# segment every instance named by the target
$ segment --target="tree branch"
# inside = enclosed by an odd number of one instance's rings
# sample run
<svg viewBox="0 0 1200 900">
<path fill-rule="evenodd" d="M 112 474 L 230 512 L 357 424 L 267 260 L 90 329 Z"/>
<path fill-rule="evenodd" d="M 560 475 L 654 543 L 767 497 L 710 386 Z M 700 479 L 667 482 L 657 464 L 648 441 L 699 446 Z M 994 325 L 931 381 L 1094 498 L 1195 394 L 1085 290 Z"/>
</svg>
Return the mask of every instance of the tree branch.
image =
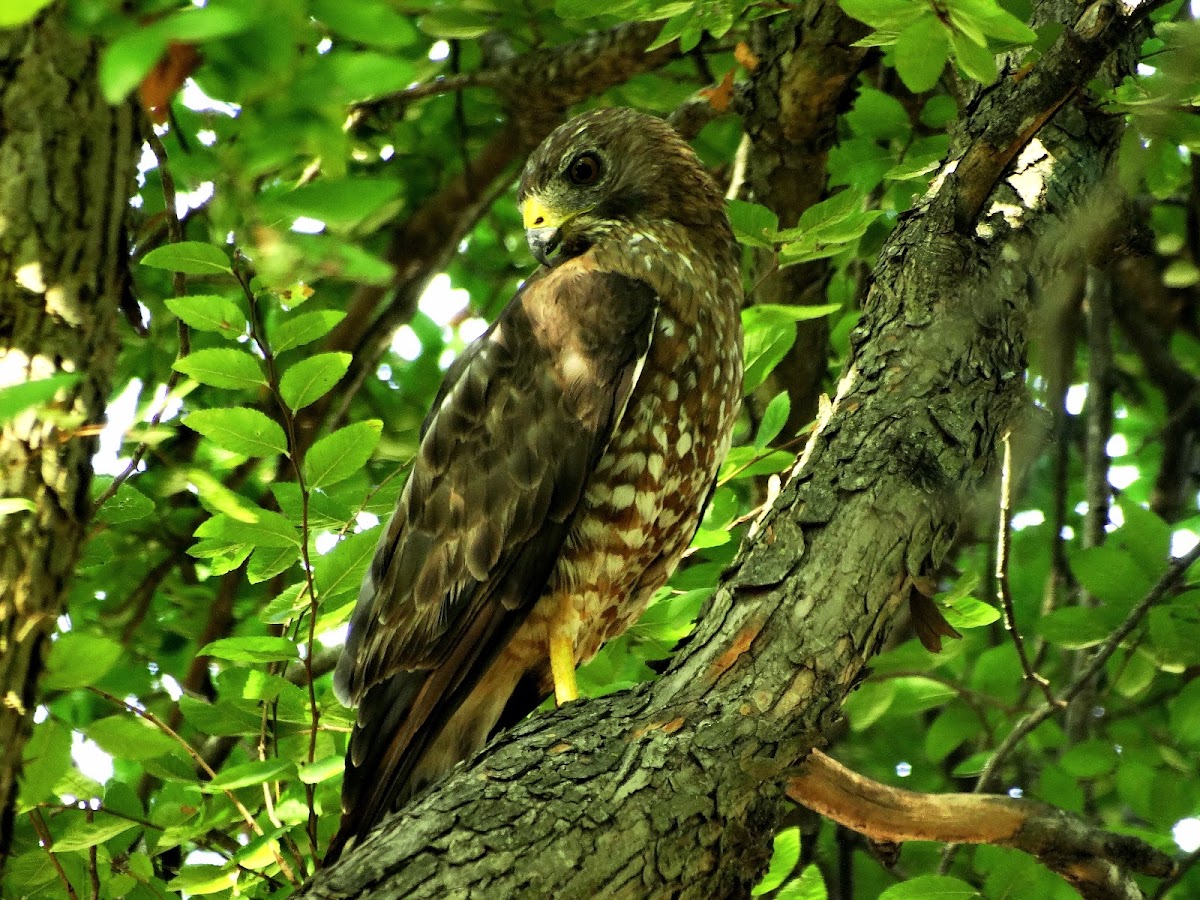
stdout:
<svg viewBox="0 0 1200 900">
<path fill-rule="evenodd" d="M 788 797 L 822 815 L 873 840 L 894 842 L 927 841 L 996 845 L 1020 850 L 1033 856 L 1067 880 L 1084 897 L 1093 900 L 1139 900 L 1142 896 L 1129 871 L 1164 879 L 1175 871 L 1175 861 L 1137 838 L 1096 829 L 1078 816 L 1032 800 L 974 794 L 929 795 L 887 786 L 856 773 L 815 749 L 801 766 L 801 773 L 788 780 Z"/>
</svg>

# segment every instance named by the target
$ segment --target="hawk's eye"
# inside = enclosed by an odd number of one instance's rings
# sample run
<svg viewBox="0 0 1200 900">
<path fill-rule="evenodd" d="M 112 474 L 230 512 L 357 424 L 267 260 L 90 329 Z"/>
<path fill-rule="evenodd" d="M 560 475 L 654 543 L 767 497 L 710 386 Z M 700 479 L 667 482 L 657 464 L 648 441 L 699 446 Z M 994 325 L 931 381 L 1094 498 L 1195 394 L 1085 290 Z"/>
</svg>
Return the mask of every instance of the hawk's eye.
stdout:
<svg viewBox="0 0 1200 900">
<path fill-rule="evenodd" d="M 566 175 L 572 184 L 580 186 L 585 186 L 593 184 L 598 180 L 601 172 L 601 164 L 598 155 L 590 150 L 575 157 L 568 166 Z"/>
</svg>

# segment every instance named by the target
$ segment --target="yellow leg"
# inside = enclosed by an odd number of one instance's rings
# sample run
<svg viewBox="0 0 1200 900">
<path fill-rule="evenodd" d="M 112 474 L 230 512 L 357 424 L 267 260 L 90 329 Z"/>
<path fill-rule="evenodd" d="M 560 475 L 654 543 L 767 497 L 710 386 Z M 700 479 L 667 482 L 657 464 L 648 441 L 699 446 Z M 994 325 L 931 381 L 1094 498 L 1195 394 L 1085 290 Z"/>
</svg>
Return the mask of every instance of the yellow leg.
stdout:
<svg viewBox="0 0 1200 900">
<path fill-rule="evenodd" d="M 552 626 L 549 642 L 551 668 L 555 691 L 556 703 L 560 706 L 564 703 L 578 699 L 578 692 L 575 674 L 574 642 L 571 629 Z"/>
</svg>

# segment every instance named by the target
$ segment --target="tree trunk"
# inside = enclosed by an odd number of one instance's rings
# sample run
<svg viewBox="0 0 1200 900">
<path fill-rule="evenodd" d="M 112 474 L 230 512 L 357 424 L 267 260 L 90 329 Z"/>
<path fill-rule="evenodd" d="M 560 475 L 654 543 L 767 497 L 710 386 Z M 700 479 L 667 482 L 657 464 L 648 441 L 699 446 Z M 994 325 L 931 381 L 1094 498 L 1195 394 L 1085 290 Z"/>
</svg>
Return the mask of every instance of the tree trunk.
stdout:
<svg viewBox="0 0 1200 900">
<path fill-rule="evenodd" d="M 126 273 L 125 221 L 134 170 L 135 121 L 132 106 L 109 107 L 101 95 L 97 78 L 98 48 L 68 31 L 62 6 L 56 4 L 28 27 L 0 30 L 0 295 L 0 388 L 61 374 L 76 374 L 78 379 L 60 389 L 52 402 L 23 412 L 4 424 L 0 450 L 0 496 L 10 502 L 8 514 L 0 516 L 0 775 L 0 863 L 8 853 L 21 755 L 32 724 L 36 685 L 51 632 L 65 605 L 65 590 L 85 534 L 95 426 L 102 422 L 116 360 L 118 310 Z"/>
<path fill-rule="evenodd" d="M 772 833 L 785 806 L 786 778 L 837 720 L 842 701 L 884 641 L 896 612 L 946 553 L 966 512 L 992 483 L 999 440 L 1029 404 L 1024 385 L 1026 339 L 1035 291 L 1053 283 L 1043 264 L 1085 260 L 1120 206 L 1101 191 L 1120 123 L 1066 103 L 1134 26 L 1119 17 L 1092 35 L 1069 28 L 1022 79 L 1006 74 L 975 98 L 934 191 L 899 223 L 883 250 L 852 344 L 852 359 L 797 468 L 702 614 L 697 633 L 669 671 L 656 682 L 631 691 L 577 704 L 525 721 L 381 827 L 296 896 L 331 898 L 507 896 L 697 898 L 746 896 L 766 865 Z M 1063 3 L 1064 21 L 1075 22 L 1072 4 Z"/>
</svg>

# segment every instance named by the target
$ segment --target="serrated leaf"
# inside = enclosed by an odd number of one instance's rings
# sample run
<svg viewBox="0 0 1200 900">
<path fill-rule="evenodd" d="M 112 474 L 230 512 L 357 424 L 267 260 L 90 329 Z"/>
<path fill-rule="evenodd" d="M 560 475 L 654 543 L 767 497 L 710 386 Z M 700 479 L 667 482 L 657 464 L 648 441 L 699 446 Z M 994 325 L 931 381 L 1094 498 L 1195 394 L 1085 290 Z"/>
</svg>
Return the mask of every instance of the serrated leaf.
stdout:
<svg viewBox="0 0 1200 900">
<path fill-rule="evenodd" d="M 96 720 L 84 728 L 85 733 L 106 752 L 123 759 L 138 760 L 152 759 L 182 749 L 175 740 L 147 721 L 131 713 Z"/>
<path fill-rule="evenodd" d="M 331 599 L 357 591 L 374 552 L 378 539 L 378 532 L 373 530 L 350 535 L 343 539 L 327 554 L 315 563 L 315 577 L 318 596 L 323 604 L 327 604 Z"/>
<path fill-rule="evenodd" d="M 107 501 L 97 514 L 98 520 L 111 524 L 121 524 L 150 516 L 156 511 L 153 501 L 126 482 L 120 486 L 116 494 Z"/>
<path fill-rule="evenodd" d="M 345 479 L 358 472 L 370 458 L 380 438 L 383 421 L 375 419 L 349 425 L 317 441 L 306 454 L 304 464 L 305 479 L 309 489 L 316 489 Z"/>
<path fill-rule="evenodd" d="M 247 579 L 253 584 L 264 582 L 272 578 L 291 567 L 300 557 L 300 546 L 282 547 L 270 547 L 258 546 L 252 553 L 247 568 Z"/>
<path fill-rule="evenodd" d="M 150 251 L 141 261 L 142 265 L 193 275 L 233 274 L 226 251 L 216 246 L 205 243 L 190 241 L 184 241 L 159 247 Z"/>
<path fill-rule="evenodd" d="M 232 790 L 279 779 L 293 769 L 293 764 L 288 760 L 280 758 L 271 758 L 264 760 L 256 760 L 228 767 L 217 773 L 216 777 L 207 782 L 201 782 L 199 786 L 206 793 L 213 793 L 225 790 Z"/>
<path fill-rule="evenodd" d="M 243 521 L 220 514 L 214 515 L 200 524 L 193 533 L 197 538 L 224 540 L 228 545 L 249 544 L 255 547 L 284 548 L 299 547 L 300 540 L 297 528 L 284 516 L 276 512 L 255 507 L 253 521 Z"/>
<path fill-rule="evenodd" d="M 208 438 L 224 449 L 247 456 L 268 456 L 287 453 L 287 440 L 282 428 L 264 414 L 256 410 L 235 408 L 216 408 L 196 411 L 186 416 L 182 423 Z"/>
<path fill-rule="evenodd" d="M 248 663 L 272 662 L 277 661 L 291 662 L 299 659 L 299 651 L 295 642 L 287 638 L 276 636 L 249 636 L 218 639 L 197 650 L 197 656 L 210 656 L 233 662 Z"/>
<path fill-rule="evenodd" d="M 775 237 L 779 223 L 776 214 L 763 205 L 730 198 L 727 202 L 727 209 L 731 225 L 738 241 L 749 246 L 755 246 L 773 250 Z"/>
<path fill-rule="evenodd" d="M 109 637 L 73 631 L 60 636 L 52 643 L 47 663 L 47 672 L 41 683 L 42 688 L 48 690 L 70 690 L 95 684 L 102 679 L 119 661 L 124 651 L 122 645 Z"/>
<path fill-rule="evenodd" d="M 199 330 L 219 333 L 231 338 L 239 337 L 245 333 L 247 321 L 240 308 L 233 302 L 223 297 L 215 295 L 194 295 L 167 299 L 164 304 L 174 314 L 189 326 Z"/>
<path fill-rule="evenodd" d="M 138 823 L 122 818 L 106 814 L 102 811 L 93 813 L 93 821 L 75 820 L 62 835 L 54 840 L 54 849 L 56 853 L 62 853 L 82 850 L 101 844 L 121 834 L 140 827 Z"/>
<path fill-rule="evenodd" d="M 175 361 L 173 369 L 203 384 L 226 389 L 253 389 L 265 385 L 266 381 L 258 360 L 245 351 L 237 349 L 212 348 L 195 351 Z"/>
<path fill-rule="evenodd" d="M 894 53 L 895 68 L 908 90 L 918 94 L 932 89 L 937 83 L 946 64 L 950 46 L 946 27 L 932 14 L 921 18 L 904 29 L 897 38 Z"/>
<path fill-rule="evenodd" d="M 46 378 L 8 386 L 0 388 L 0 425 L 4 424 L 28 408 L 46 403 L 52 400 L 60 390 L 64 390 L 74 385 L 80 378 L 79 373 L 59 373 Z"/>
<path fill-rule="evenodd" d="M 352 358 L 349 353 L 322 353 L 294 364 L 285 372 L 280 380 L 280 393 L 286 403 L 293 411 L 301 409 L 323 396 L 345 375 Z"/>
<path fill-rule="evenodd" d="M 947 601 L 942 608 L 943 614 L 951 626 L 957 629 L 968 629 L 986 626 L 998 620 L 1001 616 L 1000 610 L 973 597 L 964 597 Z"/>
<path fill-rule="evenodd" d="M 310 343 L 324 336 L 340 323 L 347 316 L 344 312 L 332 310 L 318 310 L 285 317 L 273 328 L 269 329 L 269 343 L 274 353 L 279 354 L 296 347 Z"/>
</svg>

